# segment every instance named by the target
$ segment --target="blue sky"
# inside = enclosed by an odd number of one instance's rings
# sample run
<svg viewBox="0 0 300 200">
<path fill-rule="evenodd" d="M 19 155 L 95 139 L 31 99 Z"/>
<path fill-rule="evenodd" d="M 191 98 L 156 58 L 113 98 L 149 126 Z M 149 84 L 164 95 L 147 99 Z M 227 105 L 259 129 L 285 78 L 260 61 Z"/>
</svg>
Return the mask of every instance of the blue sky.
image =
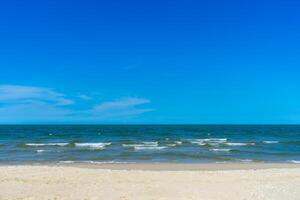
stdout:
<svg viewBox="0 0 300 200">
<path fill-rule="evenodd" d="M 230 1 L 215 0 L 209 1 L 130 1 L 66 1 L 3 1 L 0 10 L 0 115 L 0 123 L 205 123 L 300 123 L 300 11 L 300 3 L 296 1 Z"/>
</svg>

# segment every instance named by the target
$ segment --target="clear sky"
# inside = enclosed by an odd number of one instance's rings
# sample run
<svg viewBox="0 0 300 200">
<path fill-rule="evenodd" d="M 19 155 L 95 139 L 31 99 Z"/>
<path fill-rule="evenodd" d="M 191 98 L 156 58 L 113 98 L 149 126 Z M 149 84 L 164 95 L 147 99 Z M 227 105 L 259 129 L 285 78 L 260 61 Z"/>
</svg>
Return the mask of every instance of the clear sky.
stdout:
<svg viewBox="0 0 300 200">
<path fill-rule="evenodd" d="M 300 1 L 254 0 L 245 1 L 219 0 L 202 1 L 198 0 L 152 1 L 130 0 L 94 1 L 88 0 L 20 1 L 1 1 L 0 18 L 0 123 L 205 123 L 300 123 Z"/>
</svg>

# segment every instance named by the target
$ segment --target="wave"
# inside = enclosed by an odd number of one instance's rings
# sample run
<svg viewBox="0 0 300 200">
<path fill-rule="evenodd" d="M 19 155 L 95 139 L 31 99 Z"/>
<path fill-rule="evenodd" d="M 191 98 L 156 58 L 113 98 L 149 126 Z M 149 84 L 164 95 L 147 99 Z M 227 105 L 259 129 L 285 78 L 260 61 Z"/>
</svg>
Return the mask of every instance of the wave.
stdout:
<svg viewBox="0 0 300 200">
<path fill-rule="evenodd" d="M 268 144 L 275 144 L 280 142 L 278 141 L 263 141 L 263 143 Z"/>
<path fill-rule="evenodd" d="M 152 145 L 157 146 L 158 144 L 158 142 L 142 142 L 143 144 L 148 145 Z"/>
<path fill-rule="evenodd" d="M 296 164 L 300 164 L 300 160 L 289 160 L 289 162 Z"/>
<path fill-rule="evenodd" d="M 97 164 L 123 164 L 134 163 L 132 162 L 128 162 L 112 161 L 75 161 L 68 160 L 64 161 L 59 161 L 59 163 L 66 164 L 81 163 Z"/>
<path fill-rule="evenodd" d="M 170 147 L 174 147 L 178 145 L 176 144 L 165 144 Z"/>
<path fill-rule="evenodd" d="M 174 143 L 178 145 L 180 145 L 184 142 L 180 141 L 175 141 Z"/>
<path fill-rule="evenodd" d="M 230 149 L 209 149 L 210 151 L 219 152 L 229 152 L 232 150 Z"/>
<path fill-rule="evenodd" d="M 66 146 L 70 144 L 68 143 L 26 143 L 25 146 L 31 146 L 35 147 L 46 146 Z"/>
<path fill-rule="evenodd" d="M 227 138 L 208 138 L 206 139 L 199 139 L 197 140 L 201 140 L 205 142 L 215 142 L 222 143 L 227 141 Z"/>
<path fill-rule="evenodd" d="M 41 153 L 46 152 L 46 150 L 36 150 L 37 153 Z"/>
<path fill-rule="evenodd" d="M 254 143 L 225 143 L 225 145 L 232 146 L 247 146 L 252 145 L 252 146 L 256 144 Z"/>
<path fill-rule="evenodd" d="M 193 144 L 196 144 L 202 146 L 206 145 L 208 144 L 204 142 L 204 141 L 196 139 L 196 140 L 189 141 Z"/>
<path fill-rule="evenodd" d="M 180 141 L 170 141 L 170 143 L 166 144 L 166 146 L 173 147 L 180 145 L 184 142 Z"/>
<path fill-rule="evenodd" d="M 74 163 L 76 162 L 74 161 L 59 161 L 59 163 L 69 164 Z"/>
<path fill-rule="evenodd" d="M 145 147 L 143 146 L 152 147 L 157 147 L 158 146 L 158 142 L 142 142 L 138 144 L 122 144 L 123 147 L 135 147 L 133 148 L 138 147 Z"/>
<path fill-rule="evenodd" d="M 237 161 L 244 162 L 253 162 L 253 160 L 249 159 L 237 159 Z"/>
<path fill-rule="evenodd" d="M 133 163 L 131 162 L 127 162 L 113 161 L 82 161 L 83 163 L 98 164 L 124 164 Z"/>
<path fill-rule="evenodd" d="M 172 147 L 172 144 L 170 144 L 166 146 L 159 146 L 158 142 L 140 142 L 142 143 L 134 144 L 122 144 L 123 147 L 133 147 L 135 151 L 136 150 L 161 150 L 166 148 L 171 145 Z M 176 144 L 175 145 L 176 147 Z"/>
<path fill-rule="evenodd" d="M 78 147 L 87 147 L 93 149 L 105 149 L 105 147 L 111 145 L 111 143 L 104 143 L 98 142 L 100 143 L 75 143 L 75 146 Z"/>
<path fill-rule="evenodd" d="M 165 146 L 159 146 L 161 147 L 157 146 L 135 146 L 134 149 L 137 150 L 162 150 L 168 148 Z"/>
<path fill-rule="evenodd" d="M 207 146 L 205 145 L 214 146 L 218 146 L 223 143 L 226 143 L 227 142 L 227 138 L 208 138 L 204 139 L 196 139 L 189 141 L 193 144 L 196 144 L 202 146 Z"/>
</svg>

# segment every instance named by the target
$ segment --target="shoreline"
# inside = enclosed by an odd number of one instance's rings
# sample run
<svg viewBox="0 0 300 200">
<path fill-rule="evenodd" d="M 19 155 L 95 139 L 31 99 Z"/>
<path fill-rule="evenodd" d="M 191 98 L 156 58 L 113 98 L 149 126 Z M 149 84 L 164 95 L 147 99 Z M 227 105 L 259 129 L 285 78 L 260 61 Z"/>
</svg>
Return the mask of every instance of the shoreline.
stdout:
<svg viewBox="0 0 300 200">
<path fill-rule="evenodd" d="M 70 166 L 74 167 L 89 168 L 98 169 L 121 170 L 130 170 L 153 171 L 221 171 L 242 170 L 246 170 L 267 169 L 279 169 L 300 168 L 300 164 L 292 164 L 270 163 L 244 163 L 211 163 L 191 164 L 169 163 L 137 163 L 133 163 L 131 164 L 71 164 Z M 63 166 L 69 166 L 67 164 Z"/>
<path fill-rule="evenodd" d="M 220 171 L 243 170 L 248 170 L 271 169 L 283 169 L 300 168 L 300 164 L 292 163 L 260 163 L 256 162 L 242 163 L 89 163 L 80 162 L 76 163 L 30 163 L 22 164 L 24 163 L 16 164 L 0 164 L 0 168 L 3 167 L 72 167 L 79 168 L 96 169 L 119 170 L 128 170 L 151 171 Z"/>
</svg>

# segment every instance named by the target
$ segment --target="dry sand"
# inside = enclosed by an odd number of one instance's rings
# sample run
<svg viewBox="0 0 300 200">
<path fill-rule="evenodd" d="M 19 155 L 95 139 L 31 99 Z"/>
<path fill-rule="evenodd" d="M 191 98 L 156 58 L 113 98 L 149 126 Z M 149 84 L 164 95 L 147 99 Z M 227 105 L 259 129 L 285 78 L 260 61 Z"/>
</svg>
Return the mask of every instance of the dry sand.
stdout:
<svg viewBox="0 0 300 200">
<path fill-rule="evenodd" d="M 182 200 L 186 199 L 205 200 L 300 200 L 300 166 L 298 165 L 228 165 L 177 165 L 173 164 L 167 165 L 162 164 L 158 165 L 153 164 L 151 165 L 41 165 L 0 166 L 0 200 L 16 199 L 41 200 L 47 199 L 56 200 L 60 199 L 69 200 L 156 200 Z"/>
</svg>

